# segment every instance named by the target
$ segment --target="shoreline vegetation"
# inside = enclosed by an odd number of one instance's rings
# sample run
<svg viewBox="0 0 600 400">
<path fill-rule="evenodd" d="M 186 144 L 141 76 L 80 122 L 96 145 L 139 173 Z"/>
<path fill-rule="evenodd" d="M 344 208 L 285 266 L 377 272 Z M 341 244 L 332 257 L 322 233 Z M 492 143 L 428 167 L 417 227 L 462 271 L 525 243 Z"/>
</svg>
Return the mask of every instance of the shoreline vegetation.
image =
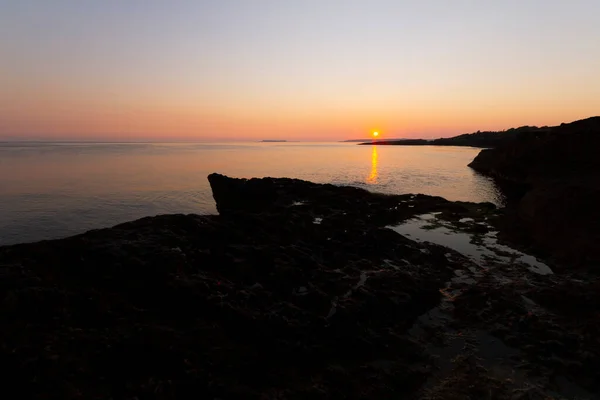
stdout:
<svg viewBox="0 0 600 400">
<path fill-rule="evenodd" d="M 600 256 L 599 243 L 600 199 L 600 116 L 555 127 L 525 127 L 503 133 L 482 132 L 439 141 L 484 148 L 469 166 L 507 186 L 518 186 L 522 192 L 502 209 L 490 203 L 453 202 L 425 194 L 385 195 L 359 189 L 285 178 L 237 179 L 215 173 L 208 176 L 219 214 L 209 216 L 173 214 L 145 218 L 63 239 L 0 247 L 0 290 L 3 328 L 0 332 L 0 362 L 4 371 L 5 391 L 19 393 L 24 398 L 74 398 L 345 399 L 413 398 L 422 400 L 480 398 L 509 399 L 596 398 L 600 392 L 600 318 Z M 414 226 L 449 244 L 441 245 L 418 238 Z M 473 254 L 461 250 L 467 245 L 474 248 Z"/>
</svg>

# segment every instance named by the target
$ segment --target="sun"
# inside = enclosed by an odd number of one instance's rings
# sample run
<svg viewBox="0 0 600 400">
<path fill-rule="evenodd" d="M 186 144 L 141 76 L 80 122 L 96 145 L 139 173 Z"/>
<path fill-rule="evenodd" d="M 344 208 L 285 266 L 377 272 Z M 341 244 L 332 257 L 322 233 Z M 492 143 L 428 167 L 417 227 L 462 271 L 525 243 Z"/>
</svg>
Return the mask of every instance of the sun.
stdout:
<svg viewBox="0 0 600 400">
<path fill-rule="evenodd" d="M 375 131 L 373 132 L 372 133 L 373 137 L 375 138 L 379 136 L 379 132 Z"/>
</svg>

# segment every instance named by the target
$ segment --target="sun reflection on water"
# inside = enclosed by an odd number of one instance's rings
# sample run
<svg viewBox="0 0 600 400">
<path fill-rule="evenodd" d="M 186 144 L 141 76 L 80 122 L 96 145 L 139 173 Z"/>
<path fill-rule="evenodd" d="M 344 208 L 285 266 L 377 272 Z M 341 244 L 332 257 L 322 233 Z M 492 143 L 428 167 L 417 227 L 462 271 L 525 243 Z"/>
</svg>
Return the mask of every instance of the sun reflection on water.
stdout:
<svg viewBox="0 0 600 400">
<path fill-rule="evenodd" d="M 423 146 L 371 146 L 371 161 L 368 146 L 358 146 L 352 143 L 247 143 L 34 143 L 0 143 L 0 245 L 63 237 L 113 225 L 149 215 L 176 213 L 217 214 L 211 189 L 206 176 L 213 172 L 244 178 L 275 176 L 295 178 L 321 183 L 356 186 L 387 194 L 420 193 L 443 197 L 453 201 L 492 202 L 500 206 L 505 201 L 492 179 L 479 175 L 467 166 L 480 151 L 476 148 Z"/>
<path fill-rule="evenodd" d="M 371 164 L 371 170 L 370 174 L 366 180 L 367 184 L 377 184 L 378 173 L 377 169 L 378 163 L 378 159 L 377 146 L 373 145 Z"/>
</svg>

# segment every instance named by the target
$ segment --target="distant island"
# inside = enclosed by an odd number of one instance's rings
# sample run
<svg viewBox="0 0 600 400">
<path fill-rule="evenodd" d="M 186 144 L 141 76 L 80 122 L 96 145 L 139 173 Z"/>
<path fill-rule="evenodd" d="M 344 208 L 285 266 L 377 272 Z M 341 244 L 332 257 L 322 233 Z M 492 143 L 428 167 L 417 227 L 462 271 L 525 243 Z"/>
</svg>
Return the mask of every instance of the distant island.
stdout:
<svg viewBox="0 0 600 400">
<path fill-rule="evenodd" d="M 555 128 L 546 126 L 541 127 L 531 126 L 524 126 L 517 128 L 513 128 L 502 131 L 479 131 L 448 138 L 429 139 L 406 139 L 366 140 L 358 145 L 371 145 L 376 142 L 379 145 L 395 145 L 414 146 L 423 145 L 446 146 L 461 146 L 485 148 L 493 148 L 505 143 L 511 142 L 520 135 L 537 135 L 544 134 Z"/>
<path fill-rule="evenodd" d="M 287 140 L 261 140 L 261 142 L 268 143 L 274 143 L 283 142 L 287 142 Z"/>
</svg>

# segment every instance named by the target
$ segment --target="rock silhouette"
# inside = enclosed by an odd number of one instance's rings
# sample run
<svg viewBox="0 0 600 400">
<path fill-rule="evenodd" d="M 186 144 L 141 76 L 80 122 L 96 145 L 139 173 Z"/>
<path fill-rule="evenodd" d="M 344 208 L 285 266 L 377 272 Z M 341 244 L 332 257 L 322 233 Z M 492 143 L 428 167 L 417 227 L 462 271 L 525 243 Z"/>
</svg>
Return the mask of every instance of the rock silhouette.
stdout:
<svg viewBox="0 0 600 400">
<path fill-rule="evenodd" d="M 508 207 L 512 212 L 506 220 L 505 229 L 513 240 L 531 248 L 540 253 L 555 257 L 559 262 L 571 268 L 577 266 L 590 268 L 600 266 L 600 252 L 597 244 L 600 239 L 600 159 L 597 154 L 600 147 L 600 117 L 594 117 L 551 128 L 542 132 L 521 132 L 515 140 L 493 149 L 482 150 L 469 166 L 477 171 L 495 178 L 502 183 L 521 186 L 525 194 Z"/>
<path fill-rule="evenodd" d="M 0 248 L 0 288 L 3 328 L 0 332 L 0 360 L 4 373 L 4 391 L 18 393 L 22 398 L 209 399 L 264 399 L 483 398 L 493 390 L 497 399 L 514 398 L 515 390 L 530 398 L 550 395 L 555 377 L 561 377 L 594 394 L 599 383 L 597 326 L 598 281 L 559 275 L 538 276 L 509 263 L 485 270 L 455 251 L 434 244 L 417 242 L 386 228 L 419 214 L 435 212 L 450 222 L 468 217 L 480 224 L 500 217 L 492 204 L 460 203 L 423 195 L 387 196 L 355 188 L 321 185 L 293 179 L 234 179 L 213 173 L 209 178 L 220 216 L 170 215 L 150 217 L 64 239 Z M 483 334 L 510 345 L 516 359 L 505 357 L 502 362 L 521 372 L 508 381 L 496 369 L 484 369 L 485 362 L 499 366 L 497 356 L 489 356 Z M 473 272 L 473 283 L 454 281 L 457 271 Z"/>
</svg>

